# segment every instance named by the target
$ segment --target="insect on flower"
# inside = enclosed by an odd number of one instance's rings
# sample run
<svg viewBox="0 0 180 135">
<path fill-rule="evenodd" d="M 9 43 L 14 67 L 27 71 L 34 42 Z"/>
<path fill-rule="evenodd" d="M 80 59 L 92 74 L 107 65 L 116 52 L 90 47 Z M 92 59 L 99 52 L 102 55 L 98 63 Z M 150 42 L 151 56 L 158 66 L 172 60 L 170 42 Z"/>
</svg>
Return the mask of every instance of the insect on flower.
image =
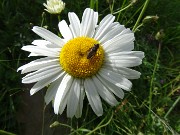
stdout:
<svg viewBox="0 0 180 135">
<path fill-rule="evenodd" d="M 87 55 L 87 59 L 89 59 L 93 57 L 96 53 L 99 47 L 99 44 L 95 44 L 92 48 L 91 47 Z"/>
</svg>

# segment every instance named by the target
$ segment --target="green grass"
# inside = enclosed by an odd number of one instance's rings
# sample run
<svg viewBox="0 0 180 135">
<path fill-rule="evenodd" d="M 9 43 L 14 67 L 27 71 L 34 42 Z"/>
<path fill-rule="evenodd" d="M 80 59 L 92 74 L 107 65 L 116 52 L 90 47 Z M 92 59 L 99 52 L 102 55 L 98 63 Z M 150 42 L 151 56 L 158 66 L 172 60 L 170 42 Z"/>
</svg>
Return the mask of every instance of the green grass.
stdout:
<svg viewBox="0 0 180 135">
<path fill-rule="evenodd" d="M 57 128 L 63 126 L 70 130 L 70 134 L 85 135 L 95 134 L 104 135 L 129 135 L 133 134 L 142 135 L 163 135 L 176 134 L 180 133 L 180 128 L 179 93 L 180 87 L 179 83 L 180 79 L 180 62 L 179 57 L 180 29 L 179 17 L 180 9 L 179 10 L 180 1 L 178 0 L 171 1 L 167 0 L 146 1 L 138 0 L 135 4 L 131 4 L 129 0 L 108 0 L 104 1 L 102 0 L 96 1 L 92 0 L 88 1 L 78 0 L 67 0 L 65 9 L 61 15 L 61 19 L 67 20 L 67 12 L 76 12 L 80 18 L 85 8 L 90 7 L 99 12 L 99 19 L 103 18 L 107 14 L 111 13 L 116 16 L 116 20 L 135 31 L 136 40 L 135 45 L 135 50 L 145 51 L 145 57 L 143 60 L 143 64 L 135 68 L 142 73 L 141 78 L 137 80 L 133 80 L 133 87 L 131 92 L 126 94 L 124 99 L 119 101 L 119 105 L 115 107 L 111 107 L 103 102 L 104 115 L 98 118 L 92 111 L 85 98 L 84 105 L 83 114 L 80 119 L 68 119 L 68 123 L 61 123 L 59 119 L 55 119 L 57 125 L 53 128 Z M 0 99 L 0 133 L 7 134 L 12 134 L 10 132 L 17 134 L 21 132 L 21 125 L 17 122 L 16 113 L 21 102 L 19 95 L 25 90 L 22 87 L 20 73 L 15 72 L 20 65 L 28 62 L 27 53 L 21 51 L 20 49 L 23 45 L 30 44 L 37 36 L 31 32 L 31 28 L 33 25 L 46 26 L 55 33 L 58 33 L 57 25 L 58 19 L 56 15 L 51 15 L 46 12 L 44 14 L 43 0 L 38 0 L 34 1 L 28 0 L 25 2 L 22 0 L 1 0 L 0 5 L 0 30 L 1 40 L 0 44 L 1 48 L 0 53 L 0 78 L 1 82 Z M 160 18 L 157 20 L 152 20 L 145 23 L 141 23 L 145 16 L 156 15 Z M 160 40 L 156 40 L 155 35 L 162 29 L 164 33 L 164 37 Z"/>
</svg>

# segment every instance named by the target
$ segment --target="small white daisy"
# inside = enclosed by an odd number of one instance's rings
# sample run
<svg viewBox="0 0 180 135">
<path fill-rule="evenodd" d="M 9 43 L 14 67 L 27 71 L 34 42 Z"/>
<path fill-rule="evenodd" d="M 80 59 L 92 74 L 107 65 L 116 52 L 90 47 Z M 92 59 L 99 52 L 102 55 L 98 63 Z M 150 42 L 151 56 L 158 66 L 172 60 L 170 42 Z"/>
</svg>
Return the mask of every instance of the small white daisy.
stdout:
<svg viewBox="0 0 180 135">
<path fill-rule="evenodd" d="M 65 6 L 65 3 L 61 0 L 47 0 L 47 4 L 45 3 L 42 4 L 48 9 L 45 9 L 46 11 L 52 14 L 59 14 L 63 11 L 61 10 L 64 10 Z"/>
<path fill-rule="evenodd" d="M 46 105 L 50 103 L 50 101 L 54 100 L 54 110 L 55 114 L 62 113 L 67 105 L 67 117 L 74 117 L 72 116 L 80 117 L 82 113 L 84 95 L 86 95 L 90 105 L 97 116 L 101 116 L 103 113 L 101 98 L 112 106 L 119 104 L 115 97 L 116 96 L 122 99 L 124 96 L 123 90 L 130 91 L 132 84 L 128 79 L 136 79 L 140 77 L 140 72 L 128 68 L 140 65 L 144 56 L 144 53 L 140 51 L 132 51 L 134 48 L 134 34 L 130 29 L 126 29 L 122 24 L 121 26 L 118 22 L 114 22 L 115 17 L 110 14 L 104 17 L 101 22 L 97 25 L 98 21 L 98 13 L 93 11 L 92 9 L 86 8 L 83 14 L 81 22 L 75 13 L 70 12 L 68 15 L 70 23 L 69 27 L 65 20 L 62 20 L 58 26 L 63 38 L 59 37 L 47 30 L 41 27 L 35 26 L 32 30 L 44 39 L 34 40 L 31 45 L 23 46 L 21 50 L 29 51 L 31 56 L 45 56 L 45 57 L 33 61 L 19 68 L 22 74 L 29 73 L 24 77 L 22 79 L 22 83 L 36 83 L 29 92 L 32 95 L 44 87 L 50 84 L 46 93 L 45 98 Z"/>
</svg>

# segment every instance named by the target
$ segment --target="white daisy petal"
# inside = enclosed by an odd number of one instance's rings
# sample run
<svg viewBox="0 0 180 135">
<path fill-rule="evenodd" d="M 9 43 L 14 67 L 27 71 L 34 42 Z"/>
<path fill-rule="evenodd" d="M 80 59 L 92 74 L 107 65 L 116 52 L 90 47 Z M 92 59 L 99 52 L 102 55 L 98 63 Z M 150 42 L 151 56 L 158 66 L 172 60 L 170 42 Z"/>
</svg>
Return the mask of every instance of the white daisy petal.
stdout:
<svg viewBox="0 0 180 135">
<path fill-rule="evenodd" d="M 92 79 L 97 88 L 97 90 L 100 96 L 108 103 L 112 106 L 113 106 L 117 105 L 118 101 L 117 101 L 112 93 L 102 84 L 98 78 L 94 77 L 92 77 Z"/>
<path fill-rule="evenodd" d="M 54 98 L 58 89 L 60 83 L 63 77 L 61 77 L 55 81 L 49 86 L 47 90 L 44 98 L 46 105 L 48 105 L 53 99 L 54 101 Z"/>
<path fill-rule="evenodd" d="M 108 70 L 104 68 L 102 68 L 99 72 L 100 76 L 112 83 L 115 83 L 113 84 L 125 90 L 130 91 L 132 86 L 132 83 L 127 79 L 121 75 Z"/>
<path fill-rule="evenodd" d="M 89 102 L 93 110 L 97 116 L 101 116 L 103 114 L 103 110 L 101 100 L 95 86 L 94 85 L 93 81 L 91 80 L 93 79 L 87 78 L 86 78 L 84 82 L 84 84 L 86 91 L 85 91 Z"/>
<path fill-rule="evenodd" d="M 98 74 L 97 75 L 98 79 L 101 80 L 101 81 L 105 87 L 106 86 L 109 90 L 109 91 L 113 92 L 116 96 L 122 99 L 124 98 L 124 94 L 123 90 L 112 83 L 108 81 L 102 77 Z"/>
<path fill-rule="evenodd" d="M 71 86 L 69 93 L 70 98 L 68 99 L 67 106 L 67 117 L 70 117 L 71 118 L 75 115 L 79 101 L 80 95 L 80 81 L 81 83 L 80 79 L 74 79 L 74 80 Z"/>
<path fill-rule="evenodd" d="M 63 102 L 60 103 L 59 110 L 59 114 L 62 114 L 67 104 L 67 102 L 70 97 L 69 95 L 70 89 L 66 92 L 65 92 L 61 100 Z"/>
<path fill-rule="evenodd" d="M 97 18 L 97 13 L 94 13 L 92 9 L 87 8 L 87 10 L 86 8 L 83 14 L 81 25 L 81 36 L 85 36 L 92 37 L 94 33 L 96 24 L 97 24 L 97 19 L 94 18 Z"/>
<path fill-rule="evenodd" d="M 40 47 L 53 48 L 57 48 L 58 50 L 56 51 L 59 51 L 60 48 L 58 48 L 60 47 L 56 45 L 51 43 L 51 42 L 44 40 L 40 39 L 38 40 L 34 40 L 32 43 L 32 44 Z"/>
<path fill-rule="evenodd" d="M 62 101 L 63 94 L 64 96 L 69 90 L 69 89 L 71 86 L 73 79 L 73 77 L 67 74 L 66 74 L 62 80 L 59 87 L 58 88 L 55 98 L 54 103 L 54 113 L 57 114 L 58 114 L 59 110 L 59 107 Z"/>
<path fill-rule="evenodd" d="M 67 41 L 73 38 L 73 36 L 70 29 L 69 28 L 65 20 L 61 20 L 63 21 L 59 22 L 58 26 L 61 33 L 65 40 Z"/>
<path fill-rule="evenodd" d="M 105 17 L 104 18 L 100 23 L 95 32 L 95 36 L 93 37 L 97 40 L 100 40 L 106 33 L 109 29 L 110 26 L 113 22 L 115 18 L 113 15 L 110 14 Z"/>
<path fill-rule="evenodd" d="M 83 102 L 85 94 L 84 91 L 84 87 L 83 80 L 81 80 L 80 90 L 80 94 L 78 106 L 76 112 L 75 117 L 76 115 L 76 119 L 77 118 L 81 117 L 82 114 Z"/>
<path fill-rule="evenodd" d="M 44 79 L 52 76 L 55 74 L 56 74 L 62 70 L 58 67 L 60 66 L 54 65 L 56 66 L 52 65 L 54 66 L 49 66 L 41 69 L 32 73 L 27 74 L 26 76 L 22 78 L 22 83 L 33 83 Z"/>
<path fill-rule="evenodd" d="M 27 73 L 33 71 L 40 69 L 47 66 L 54 65 L 59 65 L 59 59 L 58 59 L 47 57 L 43 58 L 41 58 L 33 61 L 29 63 L 18 68 L 17 71 L 21 70 L 21 74 Z"/>
<path fill-rule="evenodd" d="M 44 48 L 43 51 L 45 49 L 46 50 L 50 49 L 54 52 L 58 52 L 62 50 L 59 48 L 55 48 L 57 47 L 52 44 L 48 44 L 44 46 L 42 46 L 38 45 L 39 48 Z M 28 57 L 35 56 L 46 56 L 46 54 L 38 52 L 37 53 L 37 49 L 36 52 L 31 52 Z M 54 54 L 50 54 L 50 56 L 52 57 L 54 56 L 51 56 L 52 55 Z"/>
<path fill-rule="evenodd" d="M 32 53 L 32 51 L 28 56 L 28 57 L 37 56 L 43 56 L 40 54 Z"/>
<path fill-rule="evenodd" d="M 51 44 L 52 43 L 46 40 L 38 39 L 40 40 L 35 40 L 31 43 L 34 45 L 41 46 L 39 45 L 46 46 L 47 44 Z"/>
<path fill-rule="evenodd" d="M 104 67 L 105 68 L 109 70 L 113 70 L 113 72 L 117 72 L 117 73 L 122 75 L 128 79 L 136 79 L 140 78 L 141 73 L 135 70 L 130 69 L 125 67 L 119 67 L 111 66 L 107 64 L 105 64 Z"/>
<path fill-rule="evenodd" d="M 69 98 L 71 98 L 69 92 L 70 94 L 70 88 L 68 88 L 68 91 L 64 93 L 61 100 L 63 102 L 60 103 L 59 110 L 59 114 L 62 114 L 67 104 Z"/>
<path fill-rule="evenodd" d="M 125 27 L 124 26 L 119 24 L 120 23 L 112 23 L 110 27 L 111 29 L 106 32 L 104 36 L 100 39 L 99 40 L 101 44 L 103 44 L 109 40 L 115 37 L 120 33 L 123 32 L 121 31 L 125 29 Z"/>
<path fill-rule="evenodd" d="M 23 45 L 22 50 L 28 51 L 32 53 L 39 54 L 42 56 L 56 57 L 60 57 L 58 56 L 59 54 L 60 53 L 56 51 L 56 50 L 48 48 L 41 47 L 37 46 L 29 45 L 28 46 L 24 46 Z"/>
<path fill-rule="evenodd" d="M 64 41 L 59 37 L 53 33 L 49 31 L 44 28 L 36 26 L 34 26 L 32 30 L 37 34 L 46 40 L 49 41 L 54 44 L 58 46 L 58 47 L 62 47 L 64 45 Z"/>
<path fill-rule="evenodd" d="M 30 93 L 32 95 L 39 91 L 41 89 L 48 85 L 52 82 L 53 82 L 59 78 L 64 75 L 64 72 L 59 72 L 59 74 L 56 74 L 50 77 L 44 79 L 40 81 L 39 81 L 31 88 Z"/>
<path fill-rule="evenodd" d="M 124 51 L 132 51 L 130 50 L 134 49 L 134 44 L 133 42 L 135 38 L 134 39 L 134 34 L 132 33 L 127 33 L 129 34 L 125 34 L 123 35 L 117 36 L 109 40 L 103 44 L 103 46 L 106 52 L 108 53 L 112 53 Z"/>
<path fill-rule="evenodd" d="M 70 22 L 70 26 L 69 26 L 73 34 L 73 36 L 74 38 L 80 36 L 80 27 L 81 29 L 80 25 L 80 21 L 76 14 L 74 13 L 68 13 L 69 20 Z"/>
<path fill-rule="evenodd" d="M 131 33 L 135 34 L 128 28 L 126 29 L 124 29 L 118 36 L 130 33 Z"/>
<path fill-rule="evenodd" d="M 123 51 L 123 52 L 109 53 L 108 56 L 118 56 L 116 57 L 121 56 L 131 56 L 134 57 L 132 56 L 138 57 L 142 59 L 144 58 L 144 52 L 140 51 Z"/>
<path fill-rule="evenodd" d="M 121 54 L 118 58 L 118 56 L 106 56 L 109 58 L 106 58 L 105 63 L 112 66 L 117 67 L 132 67 L 140 65 L 142 63 L 142 59 L 138 57 L 134 56 L 127 56 L 129 55 L 121 56 Z"/>
</svg>

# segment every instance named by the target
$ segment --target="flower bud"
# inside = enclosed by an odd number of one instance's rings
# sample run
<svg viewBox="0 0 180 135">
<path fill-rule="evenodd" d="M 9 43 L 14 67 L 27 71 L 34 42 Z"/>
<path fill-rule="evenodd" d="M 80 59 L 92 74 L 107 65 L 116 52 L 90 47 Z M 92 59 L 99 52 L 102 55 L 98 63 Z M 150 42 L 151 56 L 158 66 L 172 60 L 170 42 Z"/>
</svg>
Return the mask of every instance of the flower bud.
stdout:
<svg viewBox="0 0 180 135">
<path fill-rule="evenodd" d="M 43 3 L 43 5 L 48 9 L 44 9 L 51 14 L 59 14 L 63 11 L 61 10 L 64 10 L 65 6 L 65 3 L 61 0 L 47 0 L 47 4 Z"/>
</svg>

